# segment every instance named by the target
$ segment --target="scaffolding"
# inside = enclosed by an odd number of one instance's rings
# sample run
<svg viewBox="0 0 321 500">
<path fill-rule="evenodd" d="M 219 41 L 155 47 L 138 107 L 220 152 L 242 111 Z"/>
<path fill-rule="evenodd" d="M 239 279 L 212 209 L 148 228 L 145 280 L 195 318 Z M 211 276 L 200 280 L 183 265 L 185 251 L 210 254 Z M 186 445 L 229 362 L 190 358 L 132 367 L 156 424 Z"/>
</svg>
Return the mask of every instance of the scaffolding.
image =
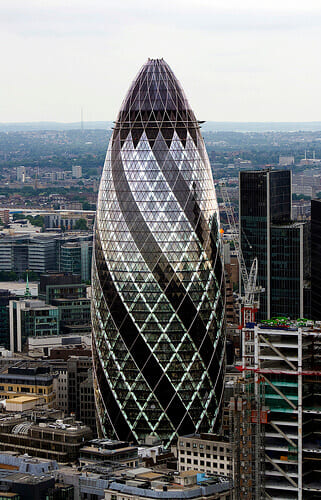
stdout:
<svg viewBox="0 0 321 500">
<path fill-rule="evenodd" d="M 230 401 L 230 437 L 233 460 L 233 476 L 236 500 L 255 500 L 265 498 L 264 493 L 263 446 L 263 436 L 262 429 L 267 419 L 267 413 L 261 405 L 261 400 L 257 396 L 264 388 L 259 391 L 256 384 L 254 373 L 246 372 L 236 383 L 234 390 L 234 395 Z"/>
<path fill-rule="evenodd" d="M 262 440 L 264 480 L 264 498 L 276 500 L 298 500 L 321 498 L 320 462 L 321 456 L 321 393 L 320 389 L 321 373 L 321 330 L 315 328 L 301 327 L 293 323 L 287 325 L 277 326 L 263 325 L 254 327 L 254 367 L 248 367 L 247 372 L 252 372 L 257 389 L 256 399 L 260 402 L 261 408 L 269 409 L 264 427 L 261 431 Z"/>
<path fill-rule="evenodd" d="M 248 351 L 243 350 L 244 358 L 239 369 L 241 378 L 236 385 L 235 394 L 230 403 L 230 430 L 234 462 L 235 499 L 310 500 L 321 499 L 321 325 L 306 325 L 300 320 L 285 324 L 260 324 L 247 329 L 247 345 Z"/>
</svg>

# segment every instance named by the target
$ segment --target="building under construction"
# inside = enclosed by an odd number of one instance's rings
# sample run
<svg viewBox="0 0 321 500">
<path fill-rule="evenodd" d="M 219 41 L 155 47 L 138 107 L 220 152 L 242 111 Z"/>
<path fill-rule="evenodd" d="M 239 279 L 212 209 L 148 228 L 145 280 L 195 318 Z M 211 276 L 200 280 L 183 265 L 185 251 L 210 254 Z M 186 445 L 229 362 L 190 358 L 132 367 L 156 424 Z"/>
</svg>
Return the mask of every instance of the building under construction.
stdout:
<svg viewBox="0 0 321 500">
<path fill-rule="evenodd" d="M 249 346 L 243 345 L 243 353 L 249 353 L 240 368 L 242 375 L 230 404 L 230 425 L 234 463 L 236 499 L 321 499 L 321 326 L 301 322 L 271 321 L 243 331 L 243 344 L 249 342 Z"/>
</svg>

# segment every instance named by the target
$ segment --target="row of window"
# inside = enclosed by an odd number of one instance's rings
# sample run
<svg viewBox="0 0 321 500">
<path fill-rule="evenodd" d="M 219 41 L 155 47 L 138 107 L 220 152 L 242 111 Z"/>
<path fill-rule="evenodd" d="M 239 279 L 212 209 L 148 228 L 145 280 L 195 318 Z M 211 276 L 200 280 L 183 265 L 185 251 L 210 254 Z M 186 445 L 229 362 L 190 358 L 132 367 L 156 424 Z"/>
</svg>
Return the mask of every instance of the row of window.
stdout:
<svg viewBox="0 0 321 500">
<path fill-rule="evenodd" d="M 215 446 L 206 445 L 205 447 L 204 444 L 200 443 L 193 442 L 192 446 L 195 450 L 196 448 L 210 450 L 214 451 L 227 452 L 231 451 L 229 450 L 231 449 L 227 448 L 220 446 L 220 447 L 213 445 Z M 191 443 L 189 442 L 180 441 L 179 446 L 182 447 L 186 446 L 186 448 L 190 448 L 191 447 Z"/>
<path fill-rule="evenodd" d="M 33 393 L 35 392 L 33 388 L 31 389 L 28 387 L 20 387 L 22 388 L 17 387 L 14 390 L 13 386 L 8 386 L 5 388 L 4 386 L 0 386 L 0 391 L 16 392 Z M 41 394 L 51 392 L 51 390 L 43 390 L 42 388 L 38 388 L 36 392 L 36 393 Z"/>
<path fill-rule="evenodd" d="M 219 463 L 213 464 L 211 464 L 211 463 L 207 461 L 206 463 L 206 467 L 208 467 L 212 469 L 214 468 L 223 470 L 224 469 L 231 470 L 232 468 L 231 464 L 226 464 L 222 463 L 218 464 Z M 199 460 L 195 460 L 187 459 L 186 462 L 187 464 L 191 464 L 196 465 L 205 466 L 205 462 L 203 460 L 197 461 Z M 181 462 L 185 463 L 185 459 L 181 459 Z M 184 468 L 185 467 L 181 466 L 181 470 L 184 470 Z"/>
<path fill-rule="evenodd" d="M 206 458 L 215 459 L 220 458 L 218 459 L 222 461 L 226 460 L 230 461 L 230 457 L 228 456 L 220 456 L 218 457 L 215 453 L 214 455 L 210 454 L 206 454 Z M 192 456 L 197 457 L 204 458 L 204 453 L 197 454 L 199 453 L 194 452 Z M 186 454 L 187 456 L 191 456 L 191 452 L 187 452 Z M 182 456 L 181 461 L 185 460 L 184 459 Z M 182 452 L 181 455 L 184 455 Z"/>
<path fill-rule="evenodd" d="M 221 456 L 220 454 L 219 458 L 217 455 L 206 455 L 206 458 L 213 458 L 211 459 L 216 460 L 218 459 L 223 462 L 225 460 L 229 462 L 231 461 L 230 457 Z M 185 458 L 183 457 L 182 456 L 180 460 L 182 464 L 183 463 L 185 462 Z M 201 453 L 200 457 L 203 458 L 204 458 L 204 453 Z M 194 459 L 194 463 L 198 461 Z M 194 456 L 197 456 L 195 452 Z M 211 462 L 205 462 L 208 464 Z M 190 460 L 188 457 L 187 460 Z"/>
</svg>

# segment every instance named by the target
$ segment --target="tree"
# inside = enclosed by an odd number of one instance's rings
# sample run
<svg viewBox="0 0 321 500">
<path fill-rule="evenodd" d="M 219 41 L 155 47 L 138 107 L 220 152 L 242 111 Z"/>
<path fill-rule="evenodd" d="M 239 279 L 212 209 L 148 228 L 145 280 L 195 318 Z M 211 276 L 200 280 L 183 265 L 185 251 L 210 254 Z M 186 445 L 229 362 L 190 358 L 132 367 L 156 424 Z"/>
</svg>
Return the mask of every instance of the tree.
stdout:
<svg viewBox="0 0 321 500">
<path fill-rule="evenodd" d="M 88 230 L 87 223 L 86 219 L 78 219 L 75 224 L 74 227 L 75 230 Z"/>
<path fill-rule="evenodd" d="M 43 228 L 44 226 L 44 217 L 39 215 L 38 215 L 34 217 L 30 215 L 29 214 L 26 218 L 28 219 L 33 226 L 39 227 Z"/>
</svg>

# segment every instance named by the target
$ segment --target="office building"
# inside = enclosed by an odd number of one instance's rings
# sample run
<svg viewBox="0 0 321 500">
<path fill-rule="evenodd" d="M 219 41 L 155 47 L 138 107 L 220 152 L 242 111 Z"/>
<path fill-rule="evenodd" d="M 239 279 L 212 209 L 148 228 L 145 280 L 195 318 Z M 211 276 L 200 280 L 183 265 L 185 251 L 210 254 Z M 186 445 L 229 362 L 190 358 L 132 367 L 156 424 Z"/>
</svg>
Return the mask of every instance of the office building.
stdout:
<svg viewBox="0 0 321 500">
<path fill-rule="evenodd" d="M 315 199 L 317 200 L 311 200 L 311 318 L 314 320 L 321 320 L 321 244 L 321 200 Z"/>
<path fill-rule="evenodd" d="M 81 240 L 80 237 L 78 241 L 69 241 L 61 245 L 61 271 L 68 273 L 80 274 L 83 282 L 90 281 L 91 275 L 92 246 L 92 241 Z"/>
<path fill-rule="evenodd" d="M 80 449 L 80 453 L 79 462 L 81 466 L 90 465 L 101 465 L 104 461 L 108 467 L 113 463 L 116 465 L 131 468 L 138 467 L 139 463 L 138 448 L 126 442 L 106 439 L 95 439 L 88 442 L 85 446 Z"/>
<path fill-rule="evenodd" d="M 57 269 L 56 256 L 56 244 L 55 235 L 35 234 L 24 234 L 6 235 L 0 239 L 0 271 L 14 271 L 20 278 L 27 269 L 38 274 Z"/>
<path fill-rule="evenodd" d="M 79 398 L 80 400 L 79 417 L 82 422 L 90 428 L 95 436 L 97 434 L 96 425 L 96 421 L 95 402 L 94 395 L 93 378 L 92 367 L 90 367 L 87 372 L 87 377 L 80 383 L 79 388 Z"/>
<path fill-rule="evenodd" d="M 5 349 L 10 349 L 10 331 L 9 310 L 9 305 L 10 301 L 15 299 L 15 295 L 8 290 L 0 290 L 0 346 L 7 348 Z"/>
<path fill-rule="evenodd" d="M 218 206 L 209 162 L 197 120 L 175 75 L 163 59 L 149 59 L 137 75 L 126 96 L 119 113 L 107 153 L 99 191 L 93 262 L 92 295 L 93 348 L 95 393 L 100 436 L 136 442 L 151 434 L 168 443 L 185 433 L 213 431 L 217 424 L 223 388 L 225 349 L 224 318 L 224 276 L 220 255 Z"/>
<path fill-rule="evenodd" d="M 60 469 L 57 474 L 57 479 L 60 483 L 74 486 L 75 499 L 106 500 L 141 500 L 156 499 L 163 500 L 184 499 L 188 498 L 192 500 L 233 500 L 233 484 L 228 478 L 209 477 L 205 475 L 199 476 L 194 470 L 174 475 L 174 471 L 168 472 L 142 467 L 128 468 L 114 464 L 97 466 L 85 467 L 79 471 L 74 468 L 66 467 Z"/>
<path fill-rule="evenodd" d="M 194 434 L 186 436 L 180 436 L 177 442 L 178 470 L 180 472 L 192 470 L 196 470 L 201 473 L 213 474 L 227 476 L 232 476 L 233 472 L 233 468 L 231 448 L 228 438 L 211 434 Z"/>
<path fill-rule="evenodd" d="M 308 254 L 309 248 L 308 242 L 309 234 L 309 227 L 307 223 L 303 222 L 291 222 L 287 224 L 272 224 L 270 227 L 270 254 L 271 258 L 270 263 L 270 303 L 271 317 L 276 316 L 284 316 L 294 319 L 305 316 L 306 306 L 304 298 L 305 286 L 306 278 L 309 273 L 309 263 L 310 259 Z"/>
<path fill-rule="evenodd" d="M 73 165 L 72 168 L 72 177 L 75 178 L 81 178 L 82 176 L 82 167 L 79 165 Z"/>
<path fill-rule="evenodd" d="M 54 381 L 54 377 L 50 374 L 50 370 L 48 366 L 32 365 L 23 362 L 17 365 L 4 368 L 0 373 L 0 399 L 12 399 L 24 395 L 42 397 L 45 404 L 51 406 L 55 403 Z"/>
<path fill-rule="evenodd" d="M 263 319 L 283 315 L 295 319 L 304 315 L 304 285 L 308 272 L 309 259 L 307 254 L 308 228 L 306 223 L 294 223 L 291 219 L 291 171 L 282 170 L 241 171 L 239 175 L 240 191 L 239 210 L 240 238 L 242 250 L 246 264 L 249 271 L 254 258 L 258 258 L 258 271 L 257 282 L 264 289 L 260 295 L 260 309 L 257 317 Z"/>
<path fill-rule="evenodd" d="M 32 299 L 28 299 L 24 300 L 11 300 L 9 306 L 10 330 L 10 350 L 16 352 L 21 352 L 26 344 L 28 337 L 54 336 L 59 334 L 59 309 L 55 306 L 47 305 L 44 301 Z"/>
<path fill-rule="evenodd" d="M 15 451 L 19 453 L 33 455 L 39 458 L 43 458 L 63 463 L 76 461 L 79 456 L 79 451 L 86 441 L 92 440 L 92 432 L 88 427 L 79 422 L 75 422 L 72 418 L 61 419 L 56 421 L 49 419 L 43 419 L 39 422 L 33 421 L 32 414 L 28 417 L 24 416 L 15 417 L 11 415 L 0 419 L 0 451 Z"/>
<path fill-rule="evenodd" d="M 225 478 L 220 480 L 214 476 L 200 475 L 194 470 L 182 472 L 175 476 L 166 475 L 166 473 L 146 468 L 137 468 L 124 471 L 123 480 L 117 477 L 112 480 L 105 492 L 105 500 L 121 500 L 126 497 L 126 500 L 132 500 L 173 499 L 182 500 L 187 498 L 195 500 L 202 500 L 206 498 L 208 500 L 232 500 L 233 496 L 233 489 L 232 482 Z"/>
<path fill-rule="evenodd" d="M 81 283 L 81 275 L 65 273 L 50 273 L 40 276 L 39 298 L 45 300 L 47 304 L 57 307 L 59 311 L 60 331 L 62 335 L 74 334 L 75 335 L 91 335 L 91 330 L 90 307 L 91 302 L 87 295 L 87 286 Z"/>
<path fill-rule="evenodd" d="M 68 414 L 72 413 L 75 414 L 77 419 L 80 419 L 81 409 L 81 403 L 88 403 L 92 400 L 93 392 L 93 388 L 86 394 L 86 398 L 81 397 L 81 390 L 84 389 L 81 385 L 85 380 L 86 382 L 90 374 L 89 372 L 92 368 L 92 358 L 85 356 L 71 356 L 67 361 L 67 373 L 68 395 Z M 82 408 L 83 416 L 87 412 L 84 410 L 89 409 L 87 406 Z M 83 396 L 85 396 L 84 391 L 83 392 Z M 91 412 L 89 416 L 90 419 Z"/>
<path fill-rule="evenodd" d="M 25 166 L 18 166 L 17 169 L 17 181 L 23 183 L 25 182 L 26 174 L 26 170 Z"/>
</svg>

